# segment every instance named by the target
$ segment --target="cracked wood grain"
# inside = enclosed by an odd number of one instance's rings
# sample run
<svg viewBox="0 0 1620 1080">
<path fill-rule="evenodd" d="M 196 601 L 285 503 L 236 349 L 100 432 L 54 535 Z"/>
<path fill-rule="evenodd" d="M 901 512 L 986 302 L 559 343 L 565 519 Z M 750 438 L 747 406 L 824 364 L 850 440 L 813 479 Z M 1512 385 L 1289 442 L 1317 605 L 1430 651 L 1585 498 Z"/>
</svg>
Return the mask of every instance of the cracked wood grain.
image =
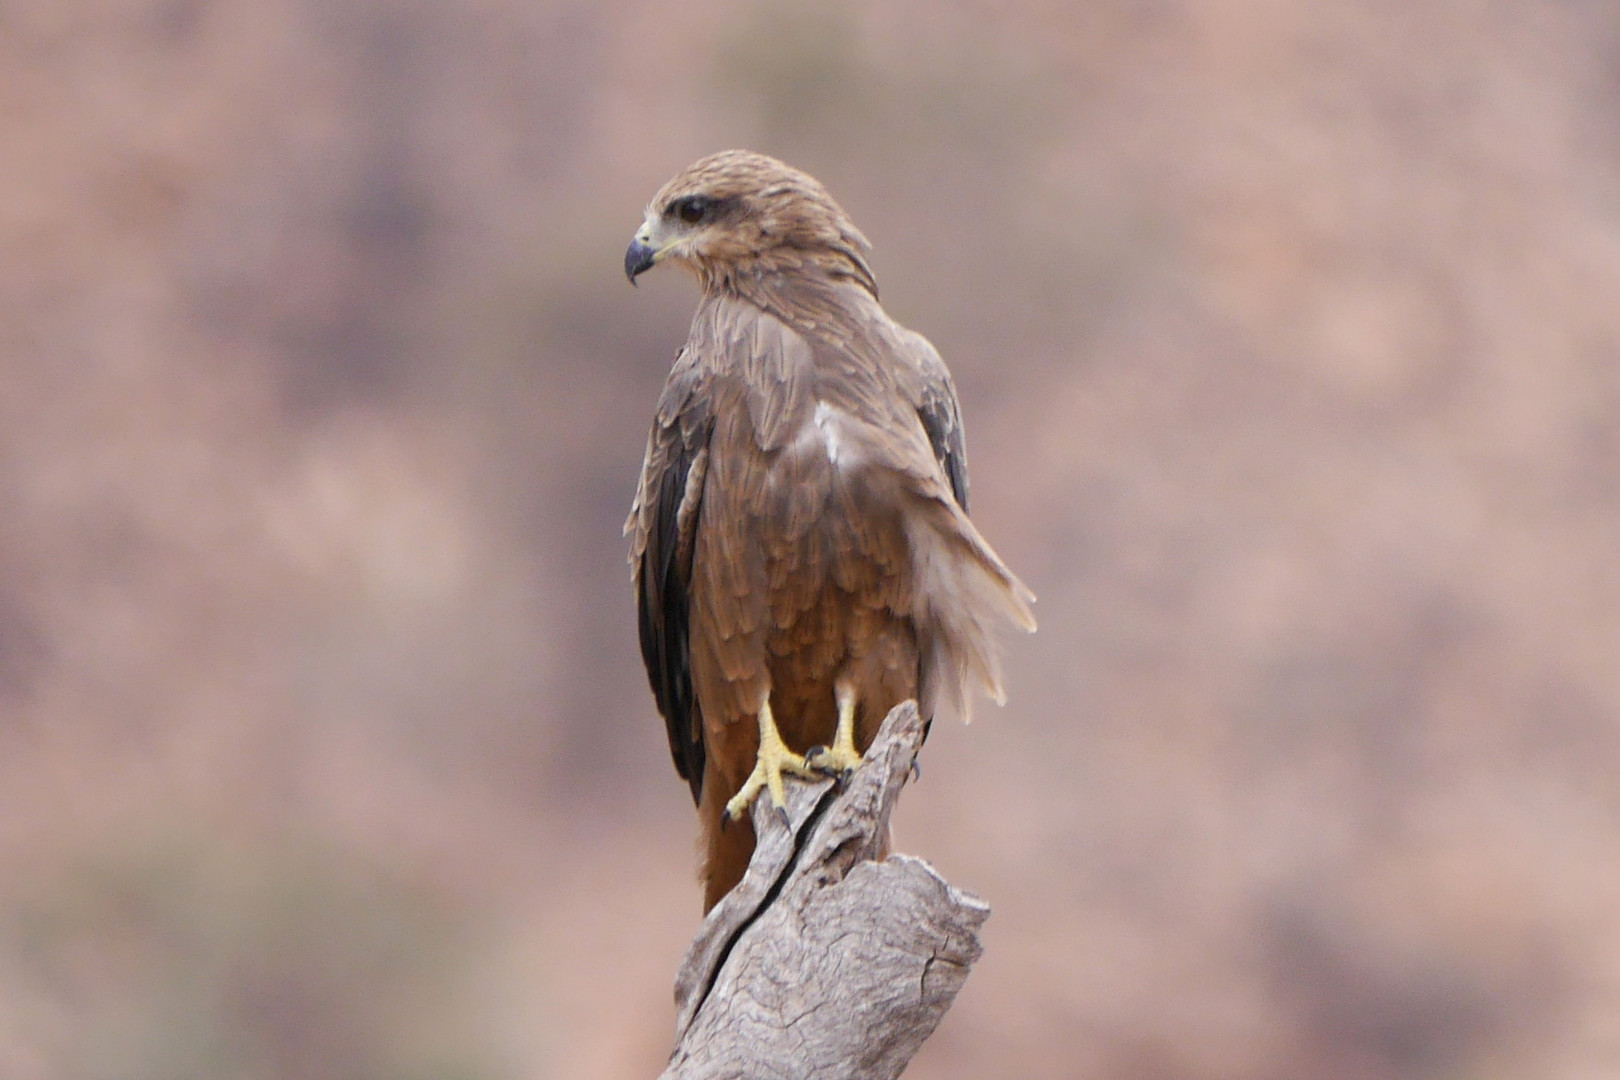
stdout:
<svg viewBox="0 0 1620 1080">
<path fill-rule="evenodd" d="M 977 931 L 989 914 L 988 905 L 946 883 L 925 861 L 903 854 L 882 858 L 892 806 L 910 771 L 925 731 L 914 703 L 906 701 L 888 714 L 860 769 L 840 787 L 831 780 L 789 783 L 785 815 L 761 797 L 752 808 L 759 842 L 744 880 L 710 912 L 687 954 L 676 980 L 677 1043 L 662 1080 L 795 1080 L 814 1077 L 884 1080 L 898 1076 L 942 1018 L 982 951 Z"/>
</svg>

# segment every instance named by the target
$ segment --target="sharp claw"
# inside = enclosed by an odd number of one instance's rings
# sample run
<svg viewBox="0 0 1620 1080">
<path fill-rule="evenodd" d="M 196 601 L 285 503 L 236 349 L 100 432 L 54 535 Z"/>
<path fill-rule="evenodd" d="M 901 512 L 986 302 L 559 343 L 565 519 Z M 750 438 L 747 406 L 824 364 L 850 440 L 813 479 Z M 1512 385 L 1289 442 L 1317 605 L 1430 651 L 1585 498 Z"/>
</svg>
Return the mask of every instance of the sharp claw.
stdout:
<svg viewBox="0 0 1620 1080">
<path fill-rule="evenodd" d="M 847 780 L 856 770 L 861 763 L 859 755 L 842 754 L 833 749 L 822 747 L 806 755 L 806 764 L 822 776 Z"/>
<path fill-rule="evenodd" d="M 794 753 L 783 743 L 772 718 L 767 704 L 761 707 L 759 716 L 761 740 L 754 770 L 726 806 L 726 816 L 737 821 L 747 812 L 754 799 L 767 790 L 773 806 L 781 813 L 787 824 L 784 774 L 813 779 L 818 774 L 808 767 L 804 758 Z"/>
<path fill-rule="evenodd" d="M 782 806 L 776 806 L 776 813 L 783 827 L 791 832 L 791 822 L 787 810 Z"/>
<path fill-rule="evenodd" d="M 910 766 L 910 774 L 912 782 L 917 782 L 921 780 L 922 772 L 920 764 L 920 760 L 917 756 L 913 756 Z"/>
<path fill-rule="evenodd" d="M 806 779 L 832 778 L 847 782 L 862 763 L 862 757 L 855 746 L 853 730 L 854 714 L 853 699 L 841 699 L 837 736 L 832 746 L 816 745 L 800 756 L 785 745 L 770 713 L 768 701 L 762 705 L 759 715 L 761 740 L 754 771 L 725 807 L 725 820 L 740 820 L 748 810 L 753 800 L 764 791 L 769 791 L 773 806 L 779 811 L 785 826 L 792 828 L 785 808 L 786 800 L 783 776 L 790 775 Z"/>
</svg>

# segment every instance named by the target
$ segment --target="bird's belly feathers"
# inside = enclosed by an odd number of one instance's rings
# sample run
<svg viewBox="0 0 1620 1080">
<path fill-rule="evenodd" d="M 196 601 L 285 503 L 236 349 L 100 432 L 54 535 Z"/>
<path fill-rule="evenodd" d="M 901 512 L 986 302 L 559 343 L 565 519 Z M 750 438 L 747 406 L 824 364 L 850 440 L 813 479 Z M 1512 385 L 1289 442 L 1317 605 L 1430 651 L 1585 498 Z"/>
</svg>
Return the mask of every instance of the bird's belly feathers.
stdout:
<svg viewBox="0 0 1620 1080">
<path fill-rule="evenodd" d="M 862 704 L 861 715 L 876 723 L 891 706 L 918 693 L 918 641 L 911 621 L 911 556 L 904 518 L 901 479 L 879 465 L 866 447 L 860 425 L 828 405 L 818 405 L 788 444 L 770 454 L 745 443 L 734 453 L 712 453 L 711 461 L 733 463 L 707 478 L 693 559 L 693 670 L 695 687 L 708 719 L 717 704 L 729 719 L 752 715 L 767 689 L 783 737 L 799 747 L 830 740 L 836 715 L 834 685 L 840 678 L 852 683 Z"/>
</svg>

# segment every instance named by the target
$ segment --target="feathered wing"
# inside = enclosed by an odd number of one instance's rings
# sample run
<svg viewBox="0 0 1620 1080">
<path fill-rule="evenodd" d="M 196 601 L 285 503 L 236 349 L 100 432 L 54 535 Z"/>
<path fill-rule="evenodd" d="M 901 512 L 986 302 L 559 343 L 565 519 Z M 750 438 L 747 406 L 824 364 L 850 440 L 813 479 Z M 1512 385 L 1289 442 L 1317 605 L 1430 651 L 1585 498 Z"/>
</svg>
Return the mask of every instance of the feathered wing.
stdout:
<svg viewBox="0 0 1620 1080">
<path fill-rule="evenodd" d="M 679 775 L 688 782 L 695 802 L 700 801 L 706 756 L 701 709 L 694 695 L 690 653 L 690 591 L 694 541 L 707 471 L 708 443 L 714 421 L 702 389 L 705 369 L 693 352 L 685 350 L 676 361 L 661 396 L 650 433 L 639 486 L 624 530 L 631 538 L 630 558 L 637 601 L 641 651 L 658 709 L 664 718 L 673 762 Z"/>
<path fill-rule="evenodd" d="M 956 501 L 964 512 L 969 511 L 969 485 L 964 432 L 955 388 L 947 367 L 927 339 L 913 332 L 907 332 L 904 339 L 906 349 L 914 359 L 919 377 L 917 409 L 936 459 L 944 472 Z"/>
<path fill-rule="evenodd" d="M 993 701 L 1004 701 L 998 638 L 1006 628 L 1034 631 L 1033 594 L 1006 566 L 968 518 L 968 478 L 964 436 L 955 389 L 947 368 L 930 342 L 915 332 L 900 330 L 899 347 L 914 378 L 907 381 L 938 469 L 924 467 L 914 469 L 914 489 L 921 498 L 917 511 L 907 517 L 914 576 L 913 617 L 919 632 L 924 683 L 920 696 L 926 707 L 942 699 L 966 720 L 971 719 L 971 688 L 976 683 Z"/>
</svg>

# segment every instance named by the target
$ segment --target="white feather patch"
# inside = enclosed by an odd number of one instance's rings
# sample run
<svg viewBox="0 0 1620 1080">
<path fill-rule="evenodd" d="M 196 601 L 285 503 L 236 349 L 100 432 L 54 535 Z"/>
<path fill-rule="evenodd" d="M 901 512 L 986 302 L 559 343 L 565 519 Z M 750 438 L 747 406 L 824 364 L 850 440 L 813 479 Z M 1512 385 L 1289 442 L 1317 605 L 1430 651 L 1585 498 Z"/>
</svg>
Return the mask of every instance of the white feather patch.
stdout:
<svg viewBox="0 0 1620 1080">
<path fill-rule="evenodd" d="M 840 431 L 842 414 L 835 408 L 824 401 L 818 401 L 814 413 L 813 422 L 823 442 L 829 462 L 836 466 L 840 463 L 841 444 Z"/>
</svg>

